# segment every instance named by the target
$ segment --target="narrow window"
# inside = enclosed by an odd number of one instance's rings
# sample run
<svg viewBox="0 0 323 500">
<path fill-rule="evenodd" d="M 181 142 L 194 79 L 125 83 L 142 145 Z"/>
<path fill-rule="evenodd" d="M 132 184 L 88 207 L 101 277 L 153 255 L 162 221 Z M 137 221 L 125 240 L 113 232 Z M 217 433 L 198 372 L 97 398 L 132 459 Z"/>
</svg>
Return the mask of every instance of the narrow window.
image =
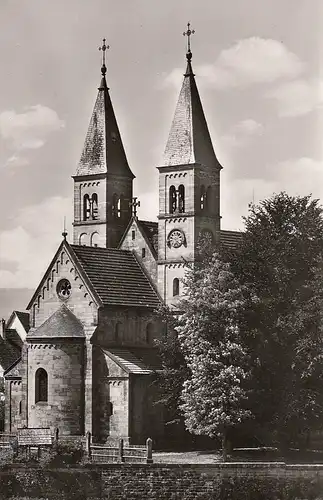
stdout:
<svg viewBox="0 0 323 500">
<path fill-rule="evenodd" d="M 86 241 L 87 235 L 86 233 L 82 233 L 79 238 L 79 245 L 83 245 L 84 246 L 86 245 Z"/>
<path fill-rule="evenodd" d="M 179 280 L 178 278 L 174 278 L 173 281 L 173 296 L 178 296 L 179 294 Z"/>
<path fill-rule="evenodd" d="M 179 208 L 179 212 L 181 213 L 185 212 L 185 189 L 184 185 L 181 184 L 178 188 L 178 192 Z"/>
<path fill-rule="evenodd" d="M 85 194 L 83 198 L 83 220 L 88 220 L 90 219 L 91 211 L 91 206 L 90 199 L 88 194 Z"/>
<path fill-rule="evenodd" d="M 91 234 L 90 242 L 90 246 L 92 246 L 97 247 L 99 243 L 99 233 L 97 232 L 95 232 Z"/>
<path fill-rule="evenodd" d="M 200 191 L 200 210 L 203 211 L 205 210 L 206 206 L 206 194 L 205 187 L 206 186 L 202 185 Z"/>
<path fill-rule="evenodd" d="M 132 230 L 132 240 L 135 240 L 135 230 Z"/>
<path fill-rule="evenodd" d="M 19 401 L 19 413 L 21 416 L 22 410 L 22 401 Z"/>
<path fill-rule="evenodd" d="M 36 304 L 33 305 L 32 314 L 32 323 L 33 327 L 35 327 L 36 321 L 36 306 L 37 308 Z"/>
<path fill-rule="evenodd" d="M 121 195 L 117 203 L 117 218 L 121 218 L 123 217 L 124 205 L 124 197 L 125 196 Z"/>
<path fill-rule="evenodd" d="M 43 368 L 39 368 L 36 372 L 35 379 L 35 403 L 40 402 L 47 402 L 48 400 L 48 377 L 47 373 Z"/>
<path fill-rule="evenodd" d="M 144 248 L 142 248 L 142 258 L 145 258 L 146 254 L 146 249 Z"/>
<path fill-rule="evenodd" d="M 175 213 L 176 209 L 176 190 L 174 185 L 171 185 L 169 191 L 169 213 Z"/>
<path fill-rule="evenodd" d="M 117 218 L 118 214 L 118 197 L 116 193 L 114 194 L 113 195 L 112 210 L 112 214 L 114 218 Z"/>
<path fill-rule="evenodd" d="M 91 203 L 91 207 L 92 211 L 91 215 L 93 220 L 99 219 L 98 218 L 98 196 L 95 192 L 92 196 Z"/>
<path fill-rule="evenodd" d="M 107 412 L 108 416 L 114 415 L 113 414 L 113 403 L 109 401 L 107 405 Z"/>
</svg>

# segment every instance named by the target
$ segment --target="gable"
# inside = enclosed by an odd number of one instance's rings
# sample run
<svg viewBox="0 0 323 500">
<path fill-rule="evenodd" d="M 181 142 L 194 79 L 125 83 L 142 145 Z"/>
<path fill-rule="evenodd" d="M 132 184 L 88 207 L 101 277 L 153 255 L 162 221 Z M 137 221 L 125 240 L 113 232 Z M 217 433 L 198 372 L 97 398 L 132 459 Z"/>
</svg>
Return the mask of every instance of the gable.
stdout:
<svg viewBox="0 0 323 500">
<path fill-rule="evenodd" d="M 145 271 L 153 283 L 157 288 L 157 251 L 155 248 L 157 231 L 156 229 L 157 223 L 141 221 L 135 218 L 132 218 L 124 235 L 120 243 L 120 248 L 123 250 L 128 250 L 134 253 L 138 261 Z"/>
<path fill-rule="evenodd" d="M 97 312 L 100 302 L 92 288 L 87 278 L 79 267 L 76 259 L 67 242 L 64 241 L 60 246 L 42 279 L 33 297 L 28 306 L 30 310 L 31 324 L 31 328 L 38 328 L 64 304 L 84 324 L 92 325 L 97 323 Z M 60 288 L 63 282 L 67 283 L 69 288 L 68 292 L 65 296 L 60 293 Z"/>
</svg>

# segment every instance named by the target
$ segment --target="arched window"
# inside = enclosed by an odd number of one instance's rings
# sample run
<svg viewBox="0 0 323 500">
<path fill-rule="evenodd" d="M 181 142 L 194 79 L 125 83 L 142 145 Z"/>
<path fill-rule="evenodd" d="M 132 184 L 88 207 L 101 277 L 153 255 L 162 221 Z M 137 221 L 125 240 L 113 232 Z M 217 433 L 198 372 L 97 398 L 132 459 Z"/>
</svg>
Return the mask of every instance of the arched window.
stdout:
<svg viewBox="0 0 323 500">
<path fill-rule="evenodd" d="M 202 185 L 200 191 L 200 210 L 203 211 L 206 209 L 206 192 L 205 187 L 206 186 Z"/>
<path fill-rule="evenodd" d="M 90 246 L 92 246 L 97 247 L 99 244 L 99 233 L 97 232 L 95 232 L 91 234 L 90 241 Z"/>
<path fill-rule="evenodd" d="M 21 416 L 22 410 L 22 402 L 20 399 L 19 404 L 19 413 Z"/>
<path fill-rule="evenodd" d="M 124 197 L 122 193 L 118 201 L 117 208 L 117 217 L 119 218 L 123 218 L 124 214 Z"/>
<path fill-rule="evenodd" d="M 176 190 L 174 185 L 171 185 L 169 191 L 169 213 L 175 213 L 177 207 L 176 206 Z"/>
<path fill-rule="evenodd" d="M 153 342 L 154 331 L 154 327 L 152 323 L 148 323 L 146 327 L 146 343 L 148 344 L 152 344 Z"/>
<path fill-rule="evenodd" d="M 88 220 L 90 219 L 91 211 L 91 206 L 90 199 L 88 194 L 85 194 L 83 198 L 83 220 Z"/>
<path fill-rule="evenodd" d="M 86 233 L 82 233 L 79 238 L 79 245 L 86 245 L 87 234 Z"/>
<path fill-rule="evenodd" d="M 206 209 L 209 213 L 213 213 L 214 204 L 213 195 L 213 191 L 211 186 L 210 185 L 207 189 L 206 198 Z"/>
<path fill-rule="evenodd" d="M 118 197 L 116 193 L 113 194 L 112 205 L 112 214 L 114 218 L 117 218 L 118 216 Z"/>
<path fill-rule="evenodd" d="M 115 338 L 115 342 L 121 342 L 122 340 L 122 324 L 121 322 L 117 322 L 115 326 L 115 331 L 114 336 Z"/>
<path fill-rule="evenodd" d="M 47 372 L 43 368 L 39 368 L 36 372 L 35 377 L 35 403 L 40 402 L 47 402 L 48 400 L 48 377 Z"/>
<path fill-rule="evenodd" d="M 99 219 L 98 218 L 98 195 L 95 193 L 93 193 L 91 201 L 91 205 L 92 211 L 91 215 L 93 220 Z"/>
<path fill-rule="evenodd" d="M 35 304 L 34 303 L 32 310 L 32 326 L 35 327 L 36 321 L 36 309 L 37 305 Z"/>
<path fill-rule="evenodd" d="M 178 278 L 174 278 L 173 281 L 173 295 L 174 297 L 179 295 L 179 280 Z"/>
<path fill-rule="evenodd" d="M 178 192 L 179 208 L 179 212 L 181 213 L 185 212 L 185 189 L 184 185 L 180 184 L 178 188 Z"/>
</svg>

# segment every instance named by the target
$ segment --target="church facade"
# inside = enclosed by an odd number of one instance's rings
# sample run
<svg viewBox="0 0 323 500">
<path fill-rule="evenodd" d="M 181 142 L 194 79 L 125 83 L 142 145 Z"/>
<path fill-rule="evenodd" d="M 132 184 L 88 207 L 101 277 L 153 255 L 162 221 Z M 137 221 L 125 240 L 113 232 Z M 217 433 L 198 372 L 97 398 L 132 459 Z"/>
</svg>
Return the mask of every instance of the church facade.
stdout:
<svg viewBox="0 0 323 500">
<path fill-rule="evenodd" d="M 28 305 L 29 327 L 16 358 L 5 371 L 6 389 L 5 431 L 12 432 L 23 426 L 59 428 L 62 434 L 83 435 L 89 430 L 98 441 L 121 437 L 140 444 L 149 436 L 156 440 L 162 439 L 165 419 L 163 408 L 155 403 L 158 387 L 153 383 L 155 371 L 160 367 L 155 340 L 165 334 L 165 327 L 156 312 L 160 304 L 175 305 L 183 293 L 182 279 L 185 273 L 185 262 L 194 262 L 199 238 L 203 235 L 215 244 L 234 245 L 240 233 L 220 230 L 220 165 L 214 151 L 191 64 L 192 54 L 188 47 L 185 73 L 162 163 L 159 167 L 159 205 L 158 222 L 140 220 L 137 216 L 137 199 L 133 197 L 133 174 L 128 163 L 106 81 L 106 65 L 103 57 L 101 81 L 80 160 L 74 176 L 74 205 L 73 244 L 67 241 L 66 234 Z M 105 40 L 102 47 L 105 56 Z"/>
</svg>

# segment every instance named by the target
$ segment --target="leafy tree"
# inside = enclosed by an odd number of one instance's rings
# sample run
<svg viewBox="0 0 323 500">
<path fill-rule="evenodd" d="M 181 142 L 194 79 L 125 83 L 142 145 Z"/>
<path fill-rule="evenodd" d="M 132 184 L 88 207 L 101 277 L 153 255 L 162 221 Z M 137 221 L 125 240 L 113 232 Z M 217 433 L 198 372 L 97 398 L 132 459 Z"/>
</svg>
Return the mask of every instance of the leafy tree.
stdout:
<svg viewBox="0 0 323 500">
<path fill-rule="evenodd" d="M 185 283 L 186 295 L 181 304 L 182 313 L 179 320 L 178 336 L 189 372 L 183 386 L 181 397 L 181 408 L 183 412 L 187 429 L 194 434 L 221 438 L 224 458 L 226 458 L 229 432 L 252 415 L 246 405 L 247 397 L 246 382 L 249 375 L 248 363 L 249 358 L 242 342 L 241 321 L 246 302 L 247 290 L 240 286 L 230 269 L 230 265 L 222 261 L 217 253 L 208 257 L 188 271 Z"/>
<path fill-rule="evenodd" d="M 282 444 L 295 443 L 313 427 L 321 426 L 323 407 L 322 361 L 323 349 L 322 315 L 323 295 L 322 264 L 323 238 L 323 222 L 322 207 L 309 196 L 301 197 L 290 196 L 283 192 L 250 207 L 249 216 L 245 219 L 246 229 L 241 247 L 230 256 L 234 272 L 242 283 L 254 292 L 258 299 L 246 313 L 246 341 L 252 354 L 253 377 L 252 384 L 254 388 L 253 409 L 257 422 L 270 433 L 274 433 Z"/>
</svg>

